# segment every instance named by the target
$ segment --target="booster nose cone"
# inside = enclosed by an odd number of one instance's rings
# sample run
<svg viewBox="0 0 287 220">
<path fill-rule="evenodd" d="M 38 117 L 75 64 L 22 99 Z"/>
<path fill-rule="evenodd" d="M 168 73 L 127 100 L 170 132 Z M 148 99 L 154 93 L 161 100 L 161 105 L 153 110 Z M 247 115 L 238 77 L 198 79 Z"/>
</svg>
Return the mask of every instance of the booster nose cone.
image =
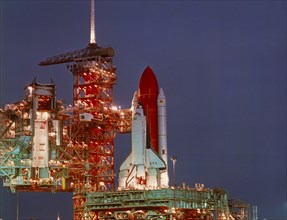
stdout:
<svg viewBox="0 0 287 220">
<path fill-rule="evenodd" d="M 157 106 L 157 102 L 158 92 L 159 92 L 157 79 L 154 73 L 150 67 L 148 65 L 144 71 L 141 77 L 139 85 L 139 102 L 141 102 L 143 106 L 144 112 L 146 116 L 147 121 L 147 125 L 149 133 L 151 147 L 157 152 L 158 152 L 158 131 Z"/>
<path fill-rule="evenodd" d="M 166 100 L 165 95 L 162 88 L 160 88 L 159 94 L 157 99 L 158 105 L 159 106 L 165 106 L 166 104 Z"/>
</svg>

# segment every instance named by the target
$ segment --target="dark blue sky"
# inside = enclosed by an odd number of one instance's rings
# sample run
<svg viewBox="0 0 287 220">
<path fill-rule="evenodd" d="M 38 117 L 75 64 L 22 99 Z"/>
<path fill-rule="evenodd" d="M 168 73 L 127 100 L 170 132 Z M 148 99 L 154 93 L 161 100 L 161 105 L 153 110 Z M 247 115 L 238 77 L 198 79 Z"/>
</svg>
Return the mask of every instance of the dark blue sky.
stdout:
<svg viewBox="0 0 287 220">
<path fill-rule="evenodd" d="M 287 205 L 286 140 L 286 1 L 232 1 L 96 1 L 96 27 L 97 43 L 101 46 L 112 46 L 116 53 L 114 63 L 117 67 L 118 80 L 115 89 L 115 104 L 128 108 L 134 91 L 137 87 L 141 74 L 148 64 L 158 77 L 159 85 L 163 88 L 167 98 L 168 110 L 168 154 L 177 156 L 176 173 L 178 185 L 183 182 L 193 187 L 194 183 L 204 183 L 206 187 L 223 187 L 228 191 L 230 196 L 258 206 L 259 219 L 286 220 Z M 65 100 L 68 105 L 72 101 L 72 76 L 64 65 L 41 67 L 37 64 L 48 57 L 86 47 L 89 41 L 89 23 L 90 1 L 12 1 L 1 0 L 0 71 L 0 104 L 11 103 L 24 98 L 23 87 L 37 77 L 39 82 L 50 82 L 51 76 L 57 85 L 57 97 Z M 20 193 L 20 219 L 27 219 L 33 216 L 42 219 L 55 219 L 59 211 L 61 219 L 72 220 L 72 194 Z M 2 189 L 0 209 L 5 220 L 15 219 L 15 196 Z M 116 171 L 130 149 L 130 140 L 128 135 L 118 135 L 115 148 L 116 154 Z"/>
</svg>

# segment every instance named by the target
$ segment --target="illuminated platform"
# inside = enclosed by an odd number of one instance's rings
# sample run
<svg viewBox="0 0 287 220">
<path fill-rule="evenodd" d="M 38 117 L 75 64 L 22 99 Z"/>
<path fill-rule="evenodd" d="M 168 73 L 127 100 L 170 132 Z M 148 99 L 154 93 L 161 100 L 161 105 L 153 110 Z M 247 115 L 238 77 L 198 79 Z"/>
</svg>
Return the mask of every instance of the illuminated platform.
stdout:
<svg viewBox="0 0 287 220">
<path fill-rule="evenodd" d="M 87 199 L 85 212 L 87 219 L 207 219 L 234 219 L 229 212 L 227 194 L 223 189 L 213 188 L 215 189 L 201 188 L 168 188 L 144 190 L 122 190 L 114 192 L 102 192 L 88 193 L 86 197 Z"/>
</svg>

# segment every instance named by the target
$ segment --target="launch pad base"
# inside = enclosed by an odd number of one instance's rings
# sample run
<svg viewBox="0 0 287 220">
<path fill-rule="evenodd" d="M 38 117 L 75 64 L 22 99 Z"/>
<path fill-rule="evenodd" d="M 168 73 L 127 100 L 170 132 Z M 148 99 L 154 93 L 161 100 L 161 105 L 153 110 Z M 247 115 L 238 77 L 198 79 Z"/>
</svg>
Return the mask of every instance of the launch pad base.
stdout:
<svg viewBox="0 0 287 220">
<path fill-rule="evenodd" d="M 204 189 L 190 188 L 162 188 L 164 189 L 138 190 L 122 190 L 114 192 L 102 192 L 88 193 L 86 197 L 87 199 L 85 212 L 89 219 L 206 219 L 235 219 L 230 216 L 228 204 L 227 194 L 224 190 L 215 188 L 213 189 L 202 188 Z"/>
</svg>

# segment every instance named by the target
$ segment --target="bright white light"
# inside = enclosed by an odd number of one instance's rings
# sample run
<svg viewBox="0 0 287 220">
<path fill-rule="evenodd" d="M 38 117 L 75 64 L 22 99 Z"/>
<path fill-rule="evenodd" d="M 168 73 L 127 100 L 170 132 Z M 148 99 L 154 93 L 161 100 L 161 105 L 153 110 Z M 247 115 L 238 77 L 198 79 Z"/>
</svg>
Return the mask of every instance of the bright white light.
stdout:
<svg viewBox="0 0 287 220">
<path fill-rule="evenodd" d="M 27 88 L 29 92 L 29 94 L 27 95 L 31 96 L 32 95 L 33 87 L 32 86 L 28 86 L 28 88 Z"/>
<path fill-rule="evenodd" d="M 51 136 L 53 137 L 57 134 L 55 132 L 51 132 L 50 135 Z"/>
<path fill-rule="evenodd" d="M 111 108 L 113 111 L 117 111 L 118 110 L 117 106 L 112 106 Z"/>
<path fill-rule="evenodd" d="M 42 118 L 45 120 L 47 120 L 49 117 L 49 113 L 47 112 L 43 112 L 42 114 Z"/>
</svg>

